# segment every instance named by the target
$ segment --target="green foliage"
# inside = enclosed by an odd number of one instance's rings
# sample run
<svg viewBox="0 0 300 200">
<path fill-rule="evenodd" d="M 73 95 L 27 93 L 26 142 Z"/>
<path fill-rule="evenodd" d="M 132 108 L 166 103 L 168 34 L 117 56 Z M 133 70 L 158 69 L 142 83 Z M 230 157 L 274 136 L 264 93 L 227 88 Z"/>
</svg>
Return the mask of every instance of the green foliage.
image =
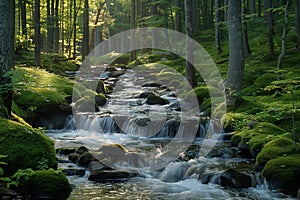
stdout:
<svg viewBox="0 0 300 200">
<path fill-rule="evenodd" d="M 228 112 L 230 113 L 225 113 L 227 114 L 223 117 L 226 118 L 222 120 L 224 120 L 224 129 L 228 132 L 236 131 L 237 130 L 241 130 L 246 125 L 247 121 L 247 116 L 245 114 L 241 113 L 236 113 Z"/>
<path fill-rule="evenodd" d="M 7 166 L 3 166 L 4 171 L 6 175 L 11 175 L 19 169 L 26 169 L 28 168 L 37 169 L 38 165 L 42 158 L 48 159 L 48 166 L 52 168 L 56 168 L 57 164 L 54 146 L 54 144 L 52 140 L 44 135 L 41 131 L 27 126 L 14 121 L 9 120 L 0 118 L 0 152 L 8 157 L 3 158 L 3 161 L 7 163 Z"/>
</svg>

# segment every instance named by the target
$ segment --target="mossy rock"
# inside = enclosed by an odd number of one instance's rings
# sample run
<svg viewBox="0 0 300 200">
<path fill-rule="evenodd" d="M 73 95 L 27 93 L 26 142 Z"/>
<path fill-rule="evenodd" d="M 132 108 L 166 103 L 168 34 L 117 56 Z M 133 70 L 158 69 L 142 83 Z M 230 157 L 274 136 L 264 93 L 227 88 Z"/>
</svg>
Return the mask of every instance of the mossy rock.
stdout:
<svg viewBox="0 0 300 200">
<path fill-rule="evenodd" d="M 253 137 L 249 140 L 249 143 L 250 151 L 253 157 L 256 158 L 259 152 L 261 151 L 265 144 L 271 141 L 277 137 L 278 136 L 276 136 L 269 134 L 260 134 Z"/>
<path fill-rule="evenodd" d="M 262 174 L 267 180 L 269 184 L 270 189 L 274 190 L 275 189 L 290 195 L 295 196 L 297 195 L 297 192 L 300 187 L 300 154 L 295 154 L 297 155 L 286 156 L 282 156 L 268 161 L 262 172 Z"/>
<path fill-rule="evenodd" d="M 238 98 L 236 105 L 233 107 L 228 107 L 229 112 L 230 111 L 233 111 L 237 113 L 254 114 L 255 114 L 262 111 L 264 107 L 263 105 L 257 102 L 254 98 L 250 97 L 245 97 L 245 96 L 242 98 Z"/>
<path fill-rule="evenodd" d="M 230 113 L 225 113 L 227 114 L 223 117 L 224 123 L 224 129 L 226 132 L 230 132 L 235 131 L 246 125 L 246 121 L 247 121 L 246 117 L 248 117 L 244 114 L 240 113 L 236 113 L 228 112 Z"/>
<path fill-rule="evenodd" d="M 273 136 L 280 135 L 286 133 L 286 131 L 275 125 L 271 123 L 265 122 L 261 122 L 259 123 L 245 124 L 249 127 L 246 127 L 240 131 L 236 132 L 233 136 L 231 140 L 231 142 L 233 146 L 237 146 L 240 142 L 249 143 L 249 141 L 253 138 L 258 136 L 262 134 L 267 135 L 275 135 Z M 255 141 L 251 141 L 253 142 L 252 145 L 254 145 Z"/>
<path fill-rule="evenodd" d="M 261 152 L 257 155 L 256 162 L 256 167 L 258 170 L 262 169 L 269 160 L 282 156 L 288 155 L 290 154 L 294 154 L 296 150 L 295 149 L 294 143 L 291 139 L 285 138 L 280 138 L 273 140 L 264 145 L 264 146 Z"/>
<path fill-rule="evenodd" d="M 273 81 L 276 81 L 278 77 L 277 76 L 275 73 L 266 73 L 261 75 L 255 80 L 254 87 L 255 89 L 256 87 L 256 93 L 262 95 L 270 93 L 271 92 L 269 92 L 265 90 L 264 90 L 266 86 L 270 85 Z"/>
<path fill-rule="evenodd" d="M 64 174 L 53 170 L 42 170 L 40 171 L 35 171 L 31 176 L 25 187 L 27 196 L 29 196 L 29 199 L 45 199 L 60 200 L 67 199 L 69 196 L 72 190 L 68 180 Z"/>
<path fill-rule="evenodd" d="M 5 119 L 0 118 L 0 151 L 2 155 L 6 155 L 8 157 L 3 158 L 3 162 L 7 162 L 7 165 L 2 166 L 6 175 L 11 175 L 19 169 L 26 169 L 28 168 L 37 169 L 39 163 L 42 159 L 46 159 L 48 167 L 52 168 L 56 168 L 57 166 L 56 154 L 55 153 L 54 144 L 52 140 L 44 135 L 41 131 L 31 128 L 26 125 L 13 121 Z"/>
</svg>

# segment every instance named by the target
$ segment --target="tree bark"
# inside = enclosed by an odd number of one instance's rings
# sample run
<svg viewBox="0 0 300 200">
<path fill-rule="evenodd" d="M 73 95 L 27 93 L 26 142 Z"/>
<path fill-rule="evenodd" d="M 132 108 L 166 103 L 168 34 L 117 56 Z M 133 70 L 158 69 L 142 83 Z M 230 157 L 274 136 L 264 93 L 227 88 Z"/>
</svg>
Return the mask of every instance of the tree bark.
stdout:
<svg viewBox="0 0 300 200">
<path fill-rule="evenodd" d="M 136 25 L 136 4 L 135 0 L 131 0 L 131 19 L 130 17 L 131 21 L 131 29 L 135 29 Z M 130 60 L 132 61 L 136 59 L 136 51 L 135 50 L 131 51 L 131 53 Z M 134 36 L 132 32 L 131 39 L 131 48 L 134 48 L 135 44 L 135 38 L 134 40 L 135 34 Z"/>
<path fill-rule="evenodd" d="M 194 60 L 193 49 L 193 45 L 187 37 L 186 44 L 186 57 L 187 55 L 186 62 L 186 77 L 192 88 L 196 87 L 197 83 L 196 82 L 195 75 L 195 70 L 193 66 L 189 61 L 193 61 Z M 189 37 L 193 38 L 194 33 L 193 30 L 192 18 L 193 12 L 192 6 L 193 6 L 192 0 L 185 0 L 185 21 L 186 33 Z"/>
<path fill-rule="evenodd" d="M 268 35 L 269 39 L 269 50 L 270 58 L 273 59 L 275 58 L 274 43 L 273 39 L 275 31 L 274 30 L 273 14 L 272 9 L 272 0 L 265 0 L 264 3 L 265 16 L 267 25 L 269 31 Z"/>
<path fill-rule="evenodd" d="M 256 14 L 256 0 L 251 0 L 250 3 L 250 9 L 252 17 L 252 19 L 254 19 Z"/>
<path fill-rule="evenodd" d="M 246 20 L 247 10 L 246 6 L 247 0 L 244 0 L 244 3 L 242 7 L 242 20 L 243 32 L 244 48 L 244 53 L 246 57 L 248 57 L 252 54 L 249 43 L 248 36 L 248 29 Z"/>
<path fill-rule="evenodd" d="M 220 6 L 221 0 L 215 0 L 215 10 L 216 8 L 215 15 L 215 42 L 217 54 L 220 54 L 222 52 L 221 43 L 222 30 L 221 27 L 220 10 Z"/>
<path fill-rule="evenodd" d="M 84 18 L 83 35 L 83 43 L 82 41 L 83 45 L 82 47 L 83 49 L 82 56 L 82 60 L 84 60 L 84 58 L 88 55 L 89 49 L 89 2 L 88 0 L 84 0 Z"/>
<path fill-rule="evenodd" d="M 241 95 L 243 78 L 244 70 L 244 47 L 242 27 L 242 16 L 241 18 L 242 9 L 241 0 L 228 0 L 228 23 L 229 45 L 229 66 L 227 76 L 226 88 L 227 100 L 227 106 L 235 106 L 237 98 Z"/>
<path fill-rule="evenodd" d="M 300 47 L 300 0 L 295 0 L 295 5 L 296 3 L 295 7 L 296 11 L 294 12 L 296 13 L 295 18 L 296 16 L 295 20 L 295 23 L 297 39 L 297 43 L 296 47 L 299 51 Z"/>
<path fill-rule="evenodd" d="M 258 17 L 261 17 L 262 13 L 262 8 L 261 10 L 262 4 L 261 6 L 262 0 L 258 0 L 258 10 L 257 11 Z"/>
<path fill-rule="evenodd" d="M 74 0 L 73 7 L 73 59 L 76 59 L 77 55 L 77 51 L 76 36 L 77 38 L 76 32 L 77 34 L 77 27 L 76 29 L 77 23 L 77 13 L 76 0 Z"/>
<path fill-rule="evenodd" d="M 280 70 L 282 69 L 282 65 L 285 54 L 286 44 L 286 37 L 288 30 L 288 16 L 290 4 L 289 5 L 289 0 L 287 0 L 286 4 L 285 15 L 285 21 L 283 30 L 282 39 L 282 45 L 281 54 L 280 54 L 278 59 L 278 63 L 277 67 L 279 71 L 278 76 L 278 80 L 281 80 L 281 74 Z"/>
<path fill-rule="evenodd" d="M 26 17 L 26 0 L 18 0 L 20 1 L 21 17 L 22 31 L 22 35 L 27 36 L 27 30 L 26 26 L 27 22 Z"/>
<path fill-rule="evenodd" d="M 0 1 L 0 30 L 6 30 L 4 31 L 0 31 L 0 53 L 1 51 L 0 58 L 0 97 L 3 101 L 4 105 L 7 109 L 9 117 L 11 115 L 12 99 L 12 95 L 11 80 L 9 76 L 7 76 L 7 72 L 9 72 L 14 65 L 14 52 L 15 30 L 15 1 Z"/>
<path fill-rule="evenodd" d="M 55 4 L 53 12 L 53 27 L 54 25 L 53 30 L 53 51 L 56 53 L 60 52 L 59 51 L 59 0 L 55 0 Z"/>
<path fill-rule="evenodd" d="M 35 45 L 34 56 L 35 54 L 34 65 L 36 66 L 40 66 L 40 62 L 41 46 L 41 41 L 40 24 L 40 0 L 35 0 L 35 4 L 34 21 L 35 40 L 34 41 Z"/>
</svg>

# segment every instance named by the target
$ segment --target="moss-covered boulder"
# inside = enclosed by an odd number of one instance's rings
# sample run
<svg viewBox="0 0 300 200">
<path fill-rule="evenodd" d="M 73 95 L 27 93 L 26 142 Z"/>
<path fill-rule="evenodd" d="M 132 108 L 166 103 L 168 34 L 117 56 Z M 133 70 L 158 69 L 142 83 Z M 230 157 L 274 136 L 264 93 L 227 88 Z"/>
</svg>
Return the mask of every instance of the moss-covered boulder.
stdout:
<svg viewBox="0 0 300 200">
<path fill-rule="evenodd" d="M 285 138 L 278 138 L 266 144 L 262 150 L 257 156 L 256 161 L 256 169 L 261 170 L 265 166 L 268 161 L 276 158 L 281 156 L 285 156 L 290 154 L 294 154 L 296 150 L 295 149 L 294 143 L 291 139 Z"/>
<path fill-rule="evenodd" d="M 57 166 L 56 156 L 53 141 L 47 137 L 41 131 L 32 128 L 26 125 L 13 121 L 1 118 L 0 119 L 0 150 L 1 154 L 7 156 L 2 160 L 8 164 L 3 166 L 2 167 L 6 175 L 11 175 L 19 169 L 24 169 L 28 168 L 37 169 L 38 165 L 43 159 L 48 161 L 47 162 L 48 167 L 52 168 L 56 168 Z"/>
<path fill-rule="evenodd" d="M 103 106 L 107 103 L 107 99 L 104 94 L 99 94 L 95 96 L 95 102 L 97 106 Z"/>
<path fill-rule="evenodd" d="M 235 131 L 246 125 L 247 120 L 245 115 L 241 113 L 236 113 L 228 112 L 230 113 L 225 113 L 227 114 L 223 117 L 224 125 L 224 129 L 226 132 L 230 132 Z"/>
<path fill-rule="evenodd" d="M 267 180 L 269 184 L 270 189 L 275 189 L 290 195 L 296 196 L 297 192 L 300 187 L 300 154 L 295 154 L 297 155 L 287 156 L 282 156 L 268 161 L 262 172 L 262 174 Z"/>
<path fill-rule="evenodd" d="M 63 173 L 52 170 L 43 170 L 39 171 L 35 171 L 31 176 L 25 187 L 26 189 L 26 194 L 29 198 L 30 199 L 44 199 L 61 200 L 66 199 L 69 197 L 70 193 L 72 190 L 67 178 L 66 177 Z"/>
</svg>

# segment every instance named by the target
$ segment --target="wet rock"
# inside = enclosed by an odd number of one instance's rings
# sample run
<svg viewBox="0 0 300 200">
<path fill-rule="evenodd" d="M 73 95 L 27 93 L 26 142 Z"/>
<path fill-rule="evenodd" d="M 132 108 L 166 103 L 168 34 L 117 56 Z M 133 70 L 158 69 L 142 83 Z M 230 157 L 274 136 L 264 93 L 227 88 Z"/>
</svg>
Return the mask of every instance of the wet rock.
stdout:
<svg viewBox="0 0 300 200">
<path fill-rule="evenodd" d="M 101 93 L 105 94 L 106 92 L 106 90 L 105 85 L 103 81 L 99 80 L 97 84 L 96 91 L 97 93 Z"/>
<path fill-rule="evenodd" d="M 57 148 L 56 151 L 57 154 L 68 155 L 72 153 L 75 153 L 76 151 L 76 149 L 74 148 Z"/>
<path fill-rule="evenodd" d="M 85 175 L 85 170 L 83 169 L 78 169 L 71 168 L 67 169 L 63 169 L 62 172 L 67 176 L 79 176 L 81 177 Z"/>
<path fill-rule="evenodd" d="M 1 200 L 4 199 L 2 200 L 7 199 L 14 199 L 18 196 L 18 192 L 17 194 L 14 190 L 4 187 L 0 187 L 0 198 Z"/>
<path fill-rule="evenodd" d="M 93 171 L 88 178 L 90 181 L 94 181 L 99 183 L 114 182 L 120 182 L 129 180 L 129 179 L 137 176 L 139 174 L 136 172 L 125 171 L 117 170 L 100 170 L 98 171 Z"/>
<path fill-rule="evenodd" d="M 79 154 L 75 153 L 71 153 L 70 155 L 69 153 L 68 159 L 74 163 L 76 163 L 79 157 Z"/>
<path fill-rule="evenodd" d="M 226 133 L 222 134 L 222 140 L 225 141 L 230 141 L 232 137 L 234 134 L 233 132 L 229 133 Z"/>
<path fill-rule="evenodd" d="M 95 153 L 95 157 L 96 157 L 98 161 L 106 165 L 110 166 L 115 163 L 122 160 L 123 158 L 123 157 L 127 151 L 122 145 L 118 144 L 108 144 L 101 146 L 97 152 Z"/>
<path fill-rule="evenodd" d="M 126 73 L 124 72 L 126 71 L 114 71 L 110 73 L 109 77 L 111 77 L 115 78 L 120 76 Z"/>
<path fill-rule="evenodd" d="M 98 161 L 92 161 L 90 162 L 88 167 L 91 172 L 103 170 L 112 170 L 112 168 L 103 164 Z"/>
<path fill-rule="evenodd" d="M 88 152 L 88 149 L 84 146 L 82 146 L 78 148 L 76 152 L 76 153 L 80 155 L 86 152 Z"/>
<path fill-rule="evenodd" d="M 252 156 L 249 145 L 244 142 L 240 142 L 238 145 L 238 150 L 239 148 L 238 154 L 240 157 L 245 158 L 252 158 Z"/>
<path fill-rule="evenodd" d="M 151 95 L 154 95 L 154 93 L 150 92 L 145 92 L 141 93 L 138 97 L 139 98 L 147 98 Z"/>
<path fill-rule="evenodd" d="M 226 170 L 220 174 L 219 183 L 217 183 L 224 187 L 237 188 L 247 188 L 252 186 L 251 176 L 247 174 L 240 172 L 234 169 L 228 169 Z"/>
<path fill-rule="evenodd" d="M 156 83 L 146 83 L 141 86 L 143 87 L 151 87 L 162 88 L 165 86 L 160 85 L 162 84 Z"/>
<path fill-rule="evenodd" d="M 184 176 L 186 172 L 189 167 L 190 166 L 186 163 L 182 162 L 173 162 L 168 165 L 162 173 L 160 179 L 165 182 L 177 182 L 183 179 Z"/>
<path fill-rule="evenodd" d="M 59 105 L 59 110 L 60 110 L 66 113 L 72 113 L 72 107 L 70 105 L 64 104 L 63 105 Z"/>
<path fill-rule="evenodd" d="M 95 161 L 97 160 L 90 152 L 86 152 L 84 153 L 78 158 L 77 163 L 81 166 L 87 167 L 91 161 Z"/>
<path fill-rule="evenodd" d="M 154 95 L 149 95 L 147 98 L 146 103 L 149 105 L 164 105 L 169 104 L 169 101 L 158 96 Z"/>
<path fill-rule="evenodd" d="M 96 95 L 95 98 L 95 102 L 97 106 L 104 106 L 107 102 L 107 100 L 105 96 L 100 94 L 101 95 Z"/>
</svg>

